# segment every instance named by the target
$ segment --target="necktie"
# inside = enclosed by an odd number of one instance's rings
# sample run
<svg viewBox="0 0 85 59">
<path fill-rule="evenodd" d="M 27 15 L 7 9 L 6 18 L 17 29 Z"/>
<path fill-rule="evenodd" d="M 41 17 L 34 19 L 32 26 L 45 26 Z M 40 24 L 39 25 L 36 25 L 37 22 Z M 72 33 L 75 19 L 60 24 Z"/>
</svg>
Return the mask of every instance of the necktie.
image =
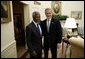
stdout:
<svg viewBox="0 0 85 59">
<path fill-rule="evenodd" d="M 50 28 L 49 19 L 47 22 L 47 30 L 49 33 L 49 26 Z"/>
<path fill-rule="evenodd" d="M 37 30 L 40 34 L 39 24 L 37 24 Z"/>
</svg>

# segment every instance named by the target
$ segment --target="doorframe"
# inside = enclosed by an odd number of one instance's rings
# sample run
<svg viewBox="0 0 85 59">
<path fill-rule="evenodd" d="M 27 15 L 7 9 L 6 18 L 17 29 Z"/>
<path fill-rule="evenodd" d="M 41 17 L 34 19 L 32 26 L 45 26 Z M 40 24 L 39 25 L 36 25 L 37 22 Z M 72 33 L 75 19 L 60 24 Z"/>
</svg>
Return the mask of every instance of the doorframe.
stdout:
<svg viewBox="0 0 85 59">
<path fill-rule="evenodd" d="M 25 36 L 25 48 L 28 49 L 26 41 L 26 27 L 30 22 L 30 15 L 29 8 L 29 4 L 25 3 L 21 1 L 19 2 L 23 3 L 24 7 L 24 24 Z"/>
<path fill-rule="evenodd" d="M 22 3 L 21 1 L 17 1 L 23 4 L 23 8 L 24 10 L 23 10 L 23 21 L 24 21 L 23 28 L 24 28 L 24 34 L 25 34 L 25 46 L 24 46 L 26 50 L 29 49 L 27 48 L 27 43 L 26 43 L 26 34 L 25 33 L 27 32 L 25 30 L 26 30 L 26 27 L 29 23 L 30 20 L 29 20 L 29 15 L 31 15 L 29 14 L 29 5 L 28 4 Z M 19 56 L 17 55 L 17 57 Z M 14 22 L 14 20 L 13 21 Z M 12 3 L 13 3 L 13 2 Z M 12 4 L 13 5 L 13 4 Z M 14 16 L 13 17 L 14 17 Z M 15 34 L 15 33 L 14 34 Z M 17 47 L 17 46 L 16 46 Z"/>
</svg>

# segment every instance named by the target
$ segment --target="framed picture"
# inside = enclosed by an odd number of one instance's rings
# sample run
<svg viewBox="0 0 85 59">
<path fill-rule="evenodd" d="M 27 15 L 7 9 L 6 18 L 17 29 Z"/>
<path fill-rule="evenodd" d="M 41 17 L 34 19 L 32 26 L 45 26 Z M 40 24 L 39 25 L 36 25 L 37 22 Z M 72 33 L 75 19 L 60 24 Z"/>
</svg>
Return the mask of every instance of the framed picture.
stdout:
<svg viewBox="0 0 85 59">
<path fill-rule="evenodd" d="M 7 23 L 11 21 L 11 14 L 10 5 L 10 1 L 1 1 L 1 25 L 3 23 Z"/>
<path fill-rule="evenodd" d="M 51 4 L 53 14 L 55 14 L 60 15 L 61 13 L 61 2 L 59 1 L 52 1 Z"/>
<path fill-rule="evenodd" d="M 71 17 L 77 19 L 75 20 L 82 19 L 82 11 L 71 11 Z"/>
<path fill-rule="evenodd" d="M 34 1 L 34 5 L 41 5 L 41 3 L 37 1 Z"/>
</svg>

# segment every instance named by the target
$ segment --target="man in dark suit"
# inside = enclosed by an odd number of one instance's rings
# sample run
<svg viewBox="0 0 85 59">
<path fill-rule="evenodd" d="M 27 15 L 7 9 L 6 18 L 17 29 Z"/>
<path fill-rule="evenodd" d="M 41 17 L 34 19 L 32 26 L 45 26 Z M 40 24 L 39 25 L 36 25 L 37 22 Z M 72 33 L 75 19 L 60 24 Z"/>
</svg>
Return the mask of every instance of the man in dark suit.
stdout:
<svg viewBox="0 0 85 59">
<path fill-rule="evenodd" d="M 42 50 L 42 33 L 41 28 L 39 24 L 40 20 L 40 13 L 36 11 L 34 13 L 33 11 L 32 18 L 33 16 L 33 20 L 26 28 L 26 39 L 28 48 L 30 52 L 30 58 L 41 58 Z"/>
<path fill-rule="evenodd" d="M 59 45 L 60 42 L 61 44 L 62 35 L 62 31 L 61 27 L 60 22 L 56 20 L 56 19 L 52 17 L 52 10 L 50 8 L 46 8 L 48 9 L 45 9 L 45 14 L 47 18 L 48 19 L 46 19 L 43 21 L 41 23 L 42 32 L 44 36 L 44 52 L 45 58 L 48 58 L 48 52 L 49 48 L 50 48 L 52 56 L 52 58 L 56 58 L 57 56 L 57 43 Z"/>
</svg>

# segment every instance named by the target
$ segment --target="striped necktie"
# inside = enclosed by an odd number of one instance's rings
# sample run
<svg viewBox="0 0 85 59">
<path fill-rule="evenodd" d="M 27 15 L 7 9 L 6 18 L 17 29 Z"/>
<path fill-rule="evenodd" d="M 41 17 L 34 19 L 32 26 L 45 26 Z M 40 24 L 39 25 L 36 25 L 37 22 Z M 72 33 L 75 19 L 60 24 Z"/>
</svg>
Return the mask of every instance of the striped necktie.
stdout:
<svg viewBox="0 0 85 59">
<path fill-rule="evenodd" d="M 37 30 L 39 33 L 40 34 L 39 24 L 37 24 Z"/>
<path fill-rule="evenodd" d="M 49 33 L 49 26 L 50 28 L 49 20 L 47 20 L 47 30 Z"/>
</svg>

